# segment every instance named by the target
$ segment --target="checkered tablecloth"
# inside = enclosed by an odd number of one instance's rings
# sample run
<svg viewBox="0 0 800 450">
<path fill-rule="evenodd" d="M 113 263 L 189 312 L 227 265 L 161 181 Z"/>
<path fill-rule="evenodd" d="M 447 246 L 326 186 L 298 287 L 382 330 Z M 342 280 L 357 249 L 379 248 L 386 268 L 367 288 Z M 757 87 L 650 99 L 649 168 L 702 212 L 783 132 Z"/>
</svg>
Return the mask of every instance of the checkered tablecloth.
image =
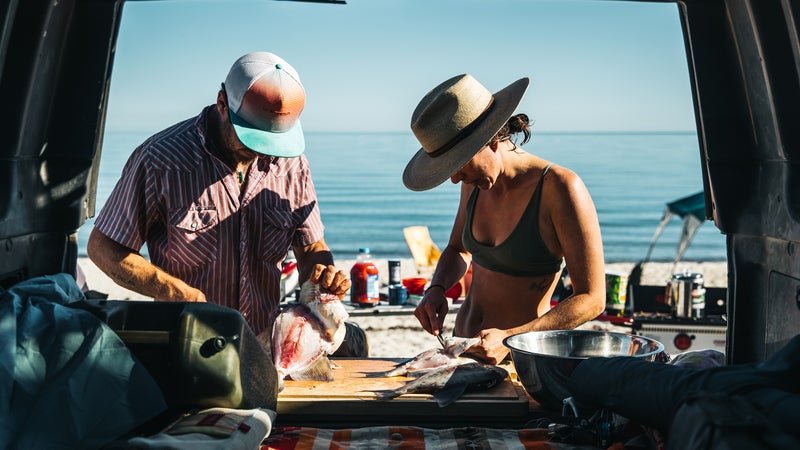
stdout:
<svg viewBox="0 0 800 450">
<path fill-rule="evenodd" d="M 570 449 L 596 449 L 601 448 L 593 445 L 581 445 L 553 442 L 545 429 L 504 429 L 467 427 L 463 428 L 435 429 L 406 426 L 378 426 L 372 427 L 345 429 L 330 429 L 299 427 L 275 427 L 270 436 L 261 444 L 261 450 L 340 449 L 511 449 L 563 450 Z M 607 448 L 614 450 L 622 450 L 624 446 L 620 443 Z"/>
</svg>

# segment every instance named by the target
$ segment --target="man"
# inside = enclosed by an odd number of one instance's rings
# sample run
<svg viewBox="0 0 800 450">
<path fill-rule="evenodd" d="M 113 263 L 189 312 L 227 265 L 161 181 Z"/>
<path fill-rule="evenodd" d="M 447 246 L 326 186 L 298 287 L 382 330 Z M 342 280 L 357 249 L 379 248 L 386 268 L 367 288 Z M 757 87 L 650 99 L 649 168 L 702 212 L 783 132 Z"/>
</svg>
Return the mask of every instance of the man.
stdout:
<svg viewBox="0 0 800 450">
<path fill-rule="evenodd" d="M 96 265 L 120 285 L 160 301 L 209 301 L 239 310 L 256 335 L 270 333 L 280 302 L 281 265 L 291 245 L 298 263 L 300 282 L 308 279 L 343 298 L 351 283 L 344 272 L 334 267 L 332 255 L 323 238 L 323 226 L 307 159 L 303 155 L 305 144 L 299 118 L 305 103 L 305 92 L 295 69 L 272 52 L 255 52 L 243 56 L 234 63 L 213 105 L 208 106 L 197 116 L 174 125 L 147 139 L 130 157 L 115 188 L 97 218 L 86 248 L 89 256 Z M 138 252 L 146 242 L 150 261 Z"/>
</svg>

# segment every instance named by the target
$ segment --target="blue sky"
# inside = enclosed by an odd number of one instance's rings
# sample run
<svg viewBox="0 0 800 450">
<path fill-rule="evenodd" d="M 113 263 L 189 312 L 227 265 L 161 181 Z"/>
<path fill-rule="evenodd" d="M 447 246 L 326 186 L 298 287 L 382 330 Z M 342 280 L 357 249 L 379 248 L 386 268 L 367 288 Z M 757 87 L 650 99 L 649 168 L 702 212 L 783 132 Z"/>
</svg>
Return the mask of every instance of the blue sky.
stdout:
<svg viewBox="0 0 800 450">
<path fill-rule="evenodd" d="M 411 113 L 424 94 L 440 82 L 459 73 L 470 73 L 494 92 L 521 77 L 528 76 L 533 82 L 517 111 L 527 113 L 534 121 L 534 131 L 695 131 L 690 83 L 676 3 L 623 2 L 598 0 L 350 0 L 344 5 L 265 0 L 169 0 L 125 2 L 112 76 L 107 131 L 156 131 L 198 113 L 202 107 L 215 101 L 216 93 L 234 59 L 255 50 L 271 51 L 283 57 L 298 70 L 307 92 L 307 103 L 301 119 L 305 131 L 408 131 Z"/>
</svg>

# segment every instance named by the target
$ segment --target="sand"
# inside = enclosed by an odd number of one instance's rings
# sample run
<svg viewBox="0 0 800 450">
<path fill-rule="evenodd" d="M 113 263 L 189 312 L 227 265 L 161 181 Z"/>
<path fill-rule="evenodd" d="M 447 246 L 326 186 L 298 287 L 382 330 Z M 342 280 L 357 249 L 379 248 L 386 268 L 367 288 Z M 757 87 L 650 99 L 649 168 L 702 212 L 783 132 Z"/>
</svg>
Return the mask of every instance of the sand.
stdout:
<svg viewBox="0 0 800 450">
<path fill-rule="evenodd" d="M 413 314 L 404 315 L 352 316 L 351 320 L 357 323 L 366 331 L 370 347 L 370 357 L 390 357 L 399 358 L 412 357 L 427 349 L 438 346 L 438 340 L 422 330 Z M 674 273 L 689 271 L 703 274 L 706 287 L 727 287 L 727 265 L 726 261 L 712 262 L 683 261 L 676 266 L 671 262 L 648 262 L 643 266 L 641 284 L 645 285 L 664 286 Z M 137 293 L 123 288 L 112 281 L 87 258 L 79 258 L 78 264 L 86 280 L 87 288 L 107 294 L 110 300 L 153 300 Z M 635 262 L 606 263 L 606 272 L 628 274 L 635 267 Z M 401 274 L 402 278 L 418 276 L 413 258 L 401 259 Z M 604 322 L 592 321 L 580 328 L 605 329 L 611 331 L 626 331 L 626 329 L 612 326 Z M 386 284 L 388 280 L 388 259 L 378 259 L 374 262 L 380 271 L 382 284 Z M 339 260 L 336 265 L 347 272 L 352 265 L 354 260 Z M 445 324 L 445 333 L 453 327 L 454 314 L 449 314 Z"/>
</svg>

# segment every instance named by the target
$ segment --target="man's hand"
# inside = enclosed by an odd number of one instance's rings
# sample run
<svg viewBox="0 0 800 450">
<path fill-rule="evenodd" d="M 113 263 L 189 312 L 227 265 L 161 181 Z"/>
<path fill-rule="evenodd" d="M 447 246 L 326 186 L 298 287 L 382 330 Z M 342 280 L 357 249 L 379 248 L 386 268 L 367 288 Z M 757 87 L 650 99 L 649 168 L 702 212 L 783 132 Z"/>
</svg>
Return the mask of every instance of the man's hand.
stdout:
<svg viewBox="0 0 800 450">
<path fill-rule="evenodd" d="M 307 280 L 315 284 L 319 284 L 320 288 L 339 296 L 342 301 L 350 289 L 351 281 L 345 272 L 341 270 L 337 270 L 333 263 L 333 257 L 324 239 L 320 240 L 307 246 L 294 246 L 293 251 L 298 262 L 299 276 L 301 282 Z M 309 273 L 306 279 L 305 273 Z"/>
<path fill-rule="evenodd" d="M 313 268 L 309 276 L 309 281 L 316 284 L 319 284 L 321 289 L 324 289 L 339 296 L 343 300 L 345 296 L 349 291 L 351 286 L 351 281 L 345 272 L 336 268 L 335 266 L 331 265 L 316 264 Z"/>
<path fill-rule="evenodd" d="M 203 292 L 190 286 L 186 285 L 186 289 L 180 291 L 172 297 L 172 301 L 200 302 L 207 302 L 206 298 Z"/>
</svg>

